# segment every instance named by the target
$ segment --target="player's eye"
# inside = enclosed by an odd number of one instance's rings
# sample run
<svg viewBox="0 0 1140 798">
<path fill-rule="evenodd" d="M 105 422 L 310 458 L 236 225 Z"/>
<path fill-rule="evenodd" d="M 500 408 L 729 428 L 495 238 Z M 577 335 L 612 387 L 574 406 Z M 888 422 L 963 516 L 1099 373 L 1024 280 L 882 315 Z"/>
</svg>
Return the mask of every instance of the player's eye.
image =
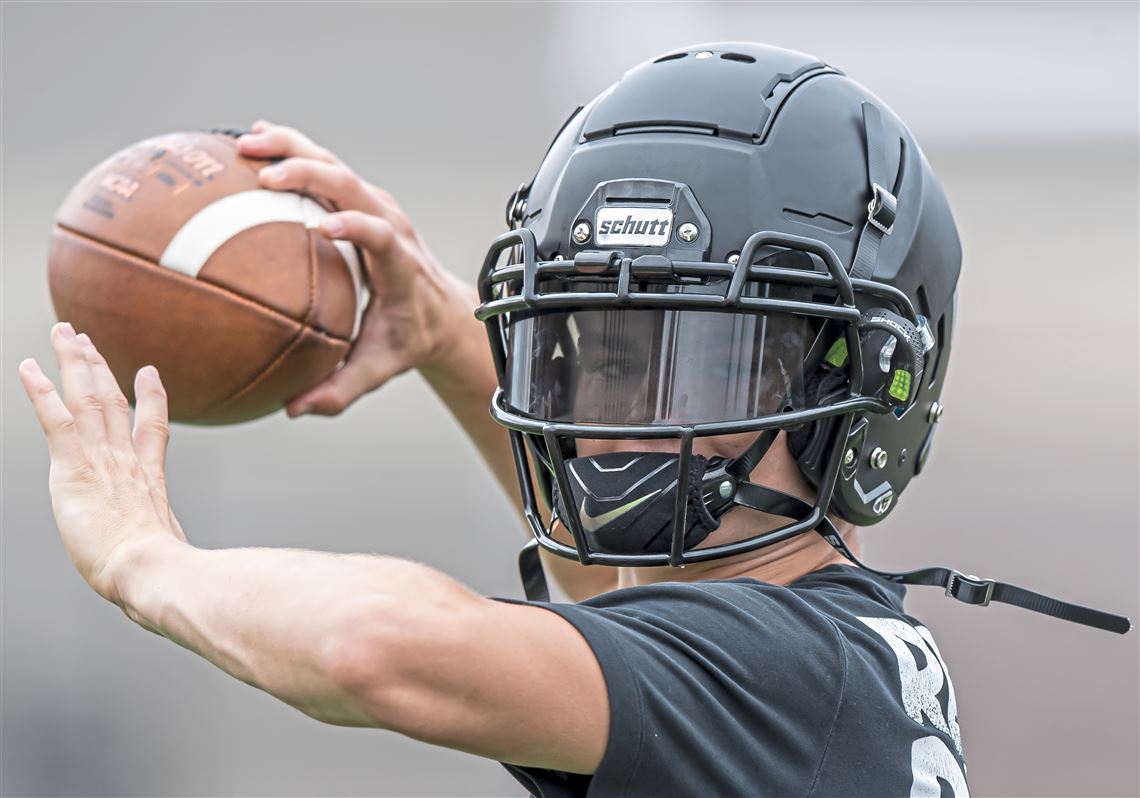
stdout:
<svg viewBox="0 0 1140 798">
<path fill-rule="evenodd" d="M 599 353 L 597 357 L 588 359 L 583 358 L 582 364 L 583 370 L 593 375 L 603 377 L 611 382 L 627 381 L 637 379 L 643 370 L 637 367 L 636 360 L 627 353 L 618 351 L 609 351 L 604 353 Z"/>
</svg>

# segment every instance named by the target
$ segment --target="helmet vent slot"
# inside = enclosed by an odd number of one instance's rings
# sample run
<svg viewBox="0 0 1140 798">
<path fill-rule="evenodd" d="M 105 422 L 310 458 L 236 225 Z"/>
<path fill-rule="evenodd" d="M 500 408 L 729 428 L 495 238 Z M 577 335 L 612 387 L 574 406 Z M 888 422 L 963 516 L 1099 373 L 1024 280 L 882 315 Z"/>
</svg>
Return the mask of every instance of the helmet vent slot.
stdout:
<svg viewBox="0 0 1140 798">
<path fill-rule="evenodd" d="M 934 363 L 930 369 L 931 377 L 927 388 L 933 388 L 942 375 L 943 358 L 943 354 L 946 350 L 949 343 L 946 338 L 947 332 L 947 314 L 944 313 L 939 319 L 936 325 L 936 330 L 937 352 Z"/>
<path fill-rule="evenodd" d="M 838 234 L 846 233 L 853 229 L 852 223 L 829 214 L 821 212 L 811 213 L 791 208 L 784 208 L 782 213 L 786 219 L 831 233 Z"/>
<path fill-rule="evenodd" d="M 672 196 L 660 197 L 632 197 L 608 196 L 605 201 L 607 205 L 628 204 L 638 205 L 647 204 L 664 204 L 669 205 L 672 201 Z"/>
<path fill-rule="evenodd" d="M 744 54 L 730 52 L 721 54 L 721 59 L 726 60 L 734 61 L 742 63 L 755 63 L 756 59 L 752 56 Z"/>
<path fill-rule="evenodd" d="M 655 63 L 660 63 L 680 59 L 686 57 L 687 53 L 685 52 L 681 52 L 679 53 L 675 53 L 660 57 L 653 62 Z"/>
</svg>

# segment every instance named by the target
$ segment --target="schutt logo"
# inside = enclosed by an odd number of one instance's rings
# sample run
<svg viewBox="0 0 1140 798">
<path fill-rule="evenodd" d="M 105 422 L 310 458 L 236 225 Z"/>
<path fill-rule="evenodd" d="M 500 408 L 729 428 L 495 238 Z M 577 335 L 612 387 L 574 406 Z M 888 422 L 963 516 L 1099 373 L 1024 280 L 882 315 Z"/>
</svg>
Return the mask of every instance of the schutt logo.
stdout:
<svg viewBox="0 0 1140 798">
<path fill-rule="evenodd" d="M 638 246 L 663 246 L 668 242 L 673 220 L 673 213 L 669 208 L 622 207 L 602 207 L 596 213 L 595 240 L 598 245 L 607 246 L 621 245 Z"/>
</svg>

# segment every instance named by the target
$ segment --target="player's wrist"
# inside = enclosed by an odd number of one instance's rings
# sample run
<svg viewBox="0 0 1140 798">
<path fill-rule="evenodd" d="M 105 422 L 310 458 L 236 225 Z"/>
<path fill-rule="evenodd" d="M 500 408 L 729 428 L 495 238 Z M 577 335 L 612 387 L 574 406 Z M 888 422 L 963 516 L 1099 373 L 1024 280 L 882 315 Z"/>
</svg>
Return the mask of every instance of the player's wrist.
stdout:
<svg viewBox="0 0 1140 798">
<path fill-rule="evenodd" d="M 161 587 L 167 580 L 160 576 L 163 570 L 197 550 L 190 544 L 164 534 L 147 536 L 120 544 L 108 559 L 103 571 L 108 587 L 107 599 L 121 608 L 133 621 L 158 632 L 156 619 L 158 612 L 155 599 L 163 594 Z"/>
<path fill-rule="evenodd" d="M 481 354 L 489 354 L 484 327 L 473 317 L 477 299 L 473 288 L 442 268 L 431 278 L 434 296 L 431 300 L 432 307 L 426 317 L 429 334 L 427 347 L 414 366 L 430 381 L 440 378 L 455 378 L 481 368 Z"/>
</svg>

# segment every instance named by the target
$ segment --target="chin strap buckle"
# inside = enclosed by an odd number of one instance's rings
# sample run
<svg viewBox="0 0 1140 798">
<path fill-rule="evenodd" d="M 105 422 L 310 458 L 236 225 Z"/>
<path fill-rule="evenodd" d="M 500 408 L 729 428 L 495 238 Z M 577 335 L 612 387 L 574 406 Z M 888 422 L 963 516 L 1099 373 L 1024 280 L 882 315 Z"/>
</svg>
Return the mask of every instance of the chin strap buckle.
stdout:
<svg viewBox="0 0 1140 798">
<path fill-rule="evenodd" d="M 513 230 L 520 226 L 526 217 L 527 205 L 527 199 L 531 184 L 527 182 L 521 184 L 510 196 L 506 205 L 505 218 L 508 229 Z"/>
<path fill-rule="evenodd" d="M 890 235 L 893 230 L 894 221 L 897 215 L 897 198 L 889 191 L 876 183 L 872 183 L 872 198 L 867 205 L 868 215 L 868 223 L 872 225 L 886 235 Z"/>
<path fill-rule="evenodd" d="M 993 579 L 986 579 L 952 570 L 945 589 L 946 595 L 968 604 L 985 607 L 989 604 L 994 591 L 995 583 Z"/>
</svg>

